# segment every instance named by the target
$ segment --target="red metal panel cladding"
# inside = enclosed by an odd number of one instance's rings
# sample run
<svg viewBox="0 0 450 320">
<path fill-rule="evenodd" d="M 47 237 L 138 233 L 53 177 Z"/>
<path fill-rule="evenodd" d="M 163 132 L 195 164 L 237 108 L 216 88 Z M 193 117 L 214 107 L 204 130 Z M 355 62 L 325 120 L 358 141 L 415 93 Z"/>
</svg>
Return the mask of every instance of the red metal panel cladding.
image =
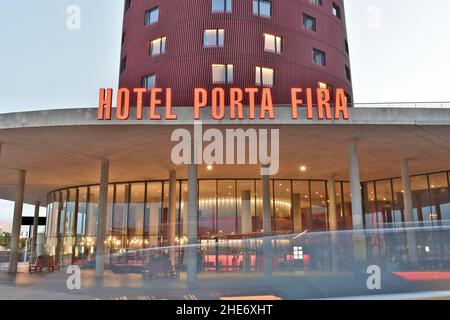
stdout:
<svg viewBox="0 0 450 320">
<path fill-rule="evenodd" d="M 253 15 L 253 0 L 232 0 L 232 13 L 212 13 L 212 0 L 131 0 L 131 6 L 124 14 L 124 38 L 121 57 L 126 59 L 126 67 L 120 75 L 120 86 L 128 88 L 141 87 L 141 77 L 150 74 L 156 74 L 156 86 L 163 88 L 169 87 L 173 89 L 173 106 L 190 106 L 193 102 L 193 88 L 200 87 L 209 90 L 217 86 L 246 88 L 255 86 L 256 66 L 271 68 L 275 70 L 274 85 L 272 89 L 274 104 L 290 104 L 290 88 L 295 87 L 317 87 L 319 81 L 335 87 L 344 88 L 348 95 L 352 97 L 352 84 L 346 77 L 345 67 L 350 67 L 349 57 L 346 48 L 346 26 L 343 0 L 322 0 L 322 6 L 315 4 L 313 0 L 272 0 L 272 16 L 268 18 Z M 225 85 L 212 84 L 211 64 L 232 64 L 234 68 L 234 83 Z M 204 29 L 225 29 L 225 46 L 218 48 L 203 48 L 203 33 Z M 283 37 L 283 49 L 281 55 L 264 51 L 264 33 Z M 161 37 L 167 37 L 166 53 L 158 56 L 149 56 L 150 41 Z M 144 25 L 145 11 L 159 6 L 159 19 L 157 23 Z M 314 47 L 326 53 L 326 66 L 313 64 L 312 52 Z M 316 18 L 317 24 L 316 32 L 303 28 L 303 13 Z M 340 7 L 341 18 L 336 17 L 332 11 L 333 3 Z"/>
</svg>

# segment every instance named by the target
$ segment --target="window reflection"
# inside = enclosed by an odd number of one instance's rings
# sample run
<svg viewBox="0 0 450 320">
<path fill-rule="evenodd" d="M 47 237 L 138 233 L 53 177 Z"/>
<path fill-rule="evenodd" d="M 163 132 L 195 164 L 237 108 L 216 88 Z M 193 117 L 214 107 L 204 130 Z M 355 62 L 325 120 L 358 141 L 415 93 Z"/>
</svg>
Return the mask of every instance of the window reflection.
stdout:
<svg viewBox="0 0 450 320">
<path fill-rule="evenodd" d="M 377 181 L 376 184 L 377 211 L 379 214 L 379 222 L 378 226 L 381 228 L 386 227 L 392 227 L 393 221 L 394 223 L 394 218 L 392 212 L 392 193 L 391 180 L 385 180 L 381 181 Z"/>
<path fill-rule="evenodd" d="M 275 195 L 274 203 L 275 207 L 274 209 L 275 213 L 275 229 L 277 233 L 288 233 L 293 231 L 292 208 L 291 198 L 292 196 L 291 181 L 275 181 L 274 185 L 275 185 L 274 195 Z"/>
<path fill-rule="evenodd" d="M 428 191 L 428 180 L 427 176 L 417 176 L 411 178 L 411 185 L 413 193 L 414 220 L 414 221 L 425 222 L 429 222 L 432 218 L 431 214 L 430 203 L 430 195 Z"/>
<path fill-rule="evenodd" d="M 343 189 L 343 198 L 344 204 L 343 202 L 344 211 L 345 225 L 345 229 L 349 229 L 348 230 L 352 229 L 353 222 L 352 221 L 352 205 L 351 203 L 352 199 L 350 183 L 345 182 L 347 183 L 342 183 Z"/>
<path fill-rule="evenodd" d="M 115 201 L 113 209 L 112 235 L 120 237 L 125 235 L 126 221 L 128 210 L 129 186 L 128 184 L 115 185 Z M 116 245 L 122 245 L 123 239 L 119 239 Z"/>
<path fill-rule="evenodd" d="M 86 234 L 91 236 L 95 236 L 97 232 L 98 214 L 98 206 L 99 188 L 98 186 L 88 187 L 89 193 L 89 200 L 87 212 L 87 221 Z"/>
<path fill-rule="evenodd" d="M 237 204 L 237 224 L 238 234 L 247 235 L 252 233 L 257 232 L 256 225 L 255 208 L 255 186 L 253 180 L 238 180 L 237 183 L 237 190 L 236 194 Z"/>
<path fill-rule="evenodd" d="M 363 196 L 364 202 L 365 224 L 366 229 L 373 229 L 377 228 L 378 224 L 378 217 L 376 205 L 376 198 L 375 191 L 374 182 L 363 183 Z"/>
<path fill-rule="evenodd" d="M 217 212 L 218 220 L 218 225 L 217 227 L 219 234 L 235 234 L 237 231 L 237 218 L 236 195 L 236 189 L 235 180 L 225 180 L 221 181 L 218 181 L 218 203 L 217 201 L 218 208 Z"/>
<path fill-rule="evenodd" d="M 216 204 L 217 200 L 216 195 L 216 181 L 209 180 L 207 181 L 199 181 L 199 212 L 198 216 L 199 234 L 208 236 L 215 233 L 216 209 Z"/>
<path fill-rule="evenodd" d="M 450 217 L 450 197 L 448 185 L 448 180 L 447 173 L 443 173 L 433 174 L 429 176 L 430 181 L 431 203 L 432 207 L 432 211 L 431 216 L 433 221 L 440 221 L 444 224 L 448 224 Z"/>
<path fill-rule="evenodd" d="M 106 223 L 105 234 L 106 236 L 110 236 L 112 231 L 112 217 L 113 213 L 114 193 L 114 186 L 112 185 L 111 184 L 108 188 L 108 197 L 107 212 Z"/>
<path fill-rule="evenodd" d="M 130 199 L 129 207 L 128 212 L 128 221 L 127 225 L 128 229 L 128 239 L 130 248 L 143 248 L 143 240 L 142 240 L 144 224 L 144 212 L 145 190 L 145 183 L 137 183 L 135 184 L 131 184 Z M 139 240 L 137 236 L 141 237 Z"/>
<path fill-rule="evenodd" d="M 403 193 L 404 195 L 402 180 L 400 179 L 395 179 L 392 181 L 393 189 L 393 205 L 394 227 L 400 227 L 403 225 L 404 219 L 404 204 Z"/>
<path fill-rule="evenodd" d="M 65 235 L 63 245 L 63 263 L 68 264 L 72 263 L 72 257 L 74 242 L 74 225 L 76 197 L 76 189 L 71 189 L 66 192 L 65 204 L 62 206 L 65 210 L 65 228 L 64 233 Z"/>
<path fill-rule="evenodd" d="M 326 182 L 321 182 L 311 181 L 311 201 L 312 229 L 315 231 L 327 231 L 327 219 L 326 186 Z"/>
<path fill-rule="evenodd" d="M 294 219 L 294 230 L 299 233 L 307 230 L 311 230 L 311 207 L 310 198 L 309 181 L 294 181 L 293 184 L 293 202 L 292 200 Z"/>
<path fill-rule="evenodd" d="M 145 237 L 144 244 L 145 247 L 157 247 L 159 243 L 158 241 L 160 216 L 162 208 L 162 182 L 153 182 L 151 183 L 147 183 L 147 202 L 145 208 L 144 229 L 144 233 Z"/>
</svg>

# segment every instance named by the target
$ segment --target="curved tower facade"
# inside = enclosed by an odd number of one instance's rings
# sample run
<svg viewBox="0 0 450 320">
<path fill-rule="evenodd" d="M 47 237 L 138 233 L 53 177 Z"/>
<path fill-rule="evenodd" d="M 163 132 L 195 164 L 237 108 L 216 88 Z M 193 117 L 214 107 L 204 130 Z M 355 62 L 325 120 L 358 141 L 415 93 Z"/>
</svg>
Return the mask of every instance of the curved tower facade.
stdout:
<svg viewBox="0 0 450 320">
<path fill-rule="evenodd" d="M 194 87 L 201 87 L 209 90 L 215 87 L 271 87 L 274 104 L 290 104 L 290 88 L 326 86 L 330 88 L 344 88 L 350 101 L 352 96 L 351 77 L 343 0 L 169 0 L 125 0 L 121 61 L 120 87 L 136 88 L 169 87 L 173 89 L 173 105 L 178 106 L 191 106 L 193 100 L 192 93 Z"/>
</svg>

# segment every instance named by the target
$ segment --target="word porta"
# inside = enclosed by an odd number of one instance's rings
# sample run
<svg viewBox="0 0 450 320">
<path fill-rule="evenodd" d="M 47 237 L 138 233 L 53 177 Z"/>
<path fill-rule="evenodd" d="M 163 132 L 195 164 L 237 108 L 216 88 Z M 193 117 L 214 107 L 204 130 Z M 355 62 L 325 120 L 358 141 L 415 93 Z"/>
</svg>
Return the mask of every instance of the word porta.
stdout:
<svg viewBox="0 0 450 320">
<path fill-rule="evenodd" d="M 201 120 L 202 109 L 210 108 L 211 119 L 222 120 L 226 117 L 226 108 L 229 108 L 228 116 L 230 120 L 245 120 L 244 110 L 248 109 L 246 118 L 250 120 L 257 119 L 272 119 L 276 118 L 271 89 L 267 88 L 247 88 L 243 89 L 237 88 L 231 88 L 227 91 L 222 88 L 214 88 L 210 93 L 204 88 L 195 88 L 193 94 L 194 120 Z M 125 88 L 120 88 L 117 93 L 116 100 L 115 119 L 120 120 L 129 120 L 131 115 L 131 104 L 132 94 L 135 102 L 134 120 L 144 120 L 144 109 L 148 109 L 146 119 L 153 120 L 161 120 L 164 114 L 166 120 L 178 120 L 172 105 L 172 88 L 156 88 L 149 90 L 142 88 L 136 88 L 132 90 Z M 306 108 L 307 119 L 311 120 L 315 118 L 319 120 L 349 120 L 348 104 L 344 89 L 337 88 L 333 94 L 334 100 L 332 102 L 330 90 L 324 88 L 312 89 L 292 88 L 290 93 L 291 99 L 291 116 L 294 120 L 299 118 L 299 108 Z M 113 111 L 112 107 L 113 95 L 113 88 L 106 89 L 102 88 L 99 95 L 98 114 L 98 120 L 111 120 Z M 244 106 L 244 101 L 248 101 L 248 105 Z"/>
</svg>

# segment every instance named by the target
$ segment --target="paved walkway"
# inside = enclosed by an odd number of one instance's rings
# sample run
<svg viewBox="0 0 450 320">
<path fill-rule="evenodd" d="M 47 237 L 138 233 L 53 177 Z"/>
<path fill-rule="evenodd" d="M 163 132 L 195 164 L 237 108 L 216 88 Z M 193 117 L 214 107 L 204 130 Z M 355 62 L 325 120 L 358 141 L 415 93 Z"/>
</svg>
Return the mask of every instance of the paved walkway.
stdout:
<svg viewBox="0 0 450 320">
<path fill-rule="evenodd" d="M 195 286 L 187 287 L 185 280 L 186 275 L 182 273 L 180 280 L 144 279 L 138 274 L 115 274 L 106 269 L 104 278 L 100 281 L 96 279 L 94 270 L 83 269 L 81 275 L 81 290 L 69 290 L 67 286 L 68 275 L 65 269 L 54 273 L 31 274 L 27 273 L 27 265 L 21 264 L 19 268 L 21 272 L 16 275 L 11 275 L 5 272 L 0 272 L 0 299 L 52 299 L 56 300 L 87 299 L 147 300 L 164 299 L 174 300 L 219 299 L 225 297 L 254 296 L 273 296 L 285 299 L 298 299 L 321 298 L 401 293 L 417 291 L 418 287 L 412 285 L 398 278 L 390 276 L 382 280 L 382 290 L 374 292 L 368 290 L 366 286 L 367 276 L 344 273 L 277 273 L 268 279 L 259 273 L 201 273 Z M 440 285 L 434 284 L 425 290 L 446 290 L 450 287 L 450 283 L 440 283 Z M 0 266 L 4 270 L 4 266 Z"/>
</svg>

